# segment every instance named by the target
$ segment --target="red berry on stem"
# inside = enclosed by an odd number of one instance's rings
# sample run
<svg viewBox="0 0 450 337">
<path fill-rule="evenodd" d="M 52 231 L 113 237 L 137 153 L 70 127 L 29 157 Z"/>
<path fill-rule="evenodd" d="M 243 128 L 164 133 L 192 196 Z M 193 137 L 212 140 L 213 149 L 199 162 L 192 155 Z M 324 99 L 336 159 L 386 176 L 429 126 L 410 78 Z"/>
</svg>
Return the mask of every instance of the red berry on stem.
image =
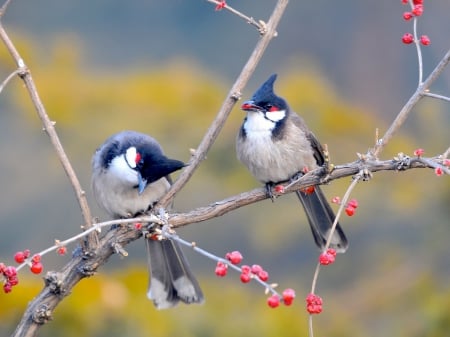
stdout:
<svg viewBox="0 0 450 337">
<path fill-rule="evenodd" d="M 443 161 L 443 165 L 449 167 L 450 167 L 450 159 L 444 159 Z"/>
<path fill-rule="evenodd" d="M 64 246 L 60 246 L 59 248 L 58 246 L 57 252 L 60 256 L 61 254 L 61 256 L 66 254 L 67 250 L 68 249 Z"/>
<path fill-rule="evenodd" d="M 418 157 L 422 156 L 424 154 L 425 150 L 421 148 L 417 148 L 419 149 L 414 150 L 414 155 Z"/>
<path fill-rule="evenodd" d="M 264 282 L 265 282 L 269 279 L 269 275 L 267 271 L 263 270 L 261 270 L 257 275 L 260 280 Z"/>
<path fill-rule="evenodd" d="M 289 289 L 285 289 L 282 294 L 284 304 L 287 306 L 291 305 L 293 301 L 295 298 L 295 292 L 293 289 L 287 288 Z"/>
<path fill-rule="evenodd" d="M 424 13 L 423 12 L 424 9 L 422 4 L 417 4 L 416 6 L 415 4 L 412 10 L 412 14 L 416 16 L 420 16 Z"/>
<path fill-rule="evenodd" d="M 353 216 L 355 212 L 355 208 L 349 205 L 345 208 L 346 215 L 347 214 L 349 216 Z"/>
<path fill-rule="evenodd" d="M 311 314 L 318 314 L 322 312 L 322 304 L 323 302 L 321 298 L 317 295 L 313 294 L 309 294 L 306 298 L 307 307 L 307 311 Z"/>
<path fill-rule="evenodd" d="M 222 262 L 219 261 L 215 269 L 215 274 L 220 277 L 222 277 L 226 276 L 228 268 L 228 266 Z"/>
<path fill-rule="evenodd" d="M 269 307 L 274 308 L 278 307 L 280 303 L 280 299 L 278 295 L 275 294 L 271 296 L 267 299 L 267 305 L 268 303 Z"/>
<path fill-rule="evenodd" d="M 250 273 L 248 273 L 242 272 L 240 276 L 240 279 L 242 283 L 247 283 L 251 281 L 251 277 L 252 278 Z"/>
<path fill-rule="evenodd" d="M 319 263 L 322 265 L 327 265 L 331 264 L 335 262 L 335 255 L 331 254 L 327 251 L 320 254 L 319 259 Z"/>
<path fill-rule="evenodd" d="M 4 273 L 6 269 L 6 265 L 4 263 L 0 263 L 0 273 L 3 274 Z"/>
<path fill-rule="evenodd" d="M 333 202 L 331 203 L 340 204 L 341 200 L 339 196 L 334 196 L 336 197 L 333 197 L 331 201 Z"/>
<path fill-rule="evenodd" d="M 414 37 L 411 33 L 408 33 L 404 34 L 402 38 L 402 42 L 405 44 L 409 44 L 413 43 L 414 39 Z"/>
<path fill-rule="evenodd" d="M 25 256 L 24 252 L 20 251 L 16 253 L 15 252 L 14 259 L 17 263 L 23 263 L 25 260 Z"/>
<path fill-rule="evenodd" d="M 263 272 L 263 268 L 259 265 L 255 264 L 251 266 L 251 271 L 252 273 L 258 275 L 262 270 Z"/>
<path fill-rule="evenodd" d="M 15 267 L 11 266 L 7 266 L 4 270 L 3 273 L 8 279 L 13 277 L 17 276 L 17 271 Z"/>
<path fill-rule="evenodd" d="M 436 167 L 435 170 L 435 174 L 438 176 L 442 176 L 443 174 L 443 169 L 440 167 Z"/>
<path fill-rule="evenodd" d="M 423 0 L 413 0 L 413 3 L 414 5 L 423 4 Z"/>
<path fill-rule="evenodd" d="M 226 259 L 230 261 L 233 264 L 238 264 L 242 261 L 243 257 L 241 253 L 238 251 L 234 251 L 230 253 L 228 253 L 225 255 Z"/>
<path fill-rule="evenodd" d="M 431 42 L 430 38 L 426 35 L 422 35 L 420 38 L 420 42 L 424 45 L 427 46 L 431 44 Z"/>
<path fill-rule="evenodd" d="M 356 209 L 358 206 L 358 201 L 356 199 L 352 199 L 348 202 L 348 206 L 350 206 Z"/>
<path fill-rule="evenodd" d="M 274 188 L 275 192 L 279 194 L 283 194 L 285 191 L 285 189 L 283 185 L 276 185 Z"/>
<path fill-rule="evenodd" d="M 41 262 L 35 262 L 34 264 L 33 262 L 30 268 L 31 272 L 35 274 L 40 274 L 42 272 L 43 268 L 43 266 Z"/>
<path fill-rule="evenodd" d="M 27 249 L 23 251 L 25 258 L 28 258 L 30 255 L 30 251 L 31 250 Z"/>
<path fill-rule="evenodd" d="M 403 19 L 407 21 L 408 21 L 413 18 L 413 14 L 410 12 L 404 12 L 403 15 Z"/>
<path fill-rule="evenodd" d="M 13 286 L 14 286 L 18 284 L 19 282 L 19 280 L 17 276 L 13 276 L 15 277 L 8 278 L 8 283 L 12 284 L 10 285 Z"/>
<path fill-rule="evenodd" d="M 35 254 L 32 258 L 32 263 L 36 263 L 41 261 L 41 256 L 39 254 Z"/>
<path fill-rule="evenodd" d="M 3 291 L 6 293 L 10 293 L 12 290 L 12 286 L 9 282 L 5 282 L 7 283 L 4 283 L 3 287 Z"/>
<path fill-rule="evenodd" d="M 251 271 L 251 270 L 250 266 L 246 265 L 242 265 L 241 268 L 241 272 L 244 273 L 250 273 Z"/>
<path fill-rule="evenodd" d="M 408 2 L 408 0 L 401 0 L 402 4 L 407 4 Z"/>
</svg>

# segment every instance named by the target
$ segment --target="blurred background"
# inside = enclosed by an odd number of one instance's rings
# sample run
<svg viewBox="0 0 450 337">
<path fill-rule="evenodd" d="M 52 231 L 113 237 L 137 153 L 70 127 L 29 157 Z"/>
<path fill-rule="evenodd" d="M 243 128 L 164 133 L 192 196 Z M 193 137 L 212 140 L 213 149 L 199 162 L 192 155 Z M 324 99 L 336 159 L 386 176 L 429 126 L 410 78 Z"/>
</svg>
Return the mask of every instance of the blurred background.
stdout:
<svg viewBox="0 0 450 337">
<path fill-rule="evenodd" d="M 2 21 L 32 72 L 43 101 L 88 196 L 93 214 L 103 220 L 106 216 L 95 205 L 90 190 L 90 160 L 95 148 L 114 132 L 130 128 L 153 135 L 161 142 L 167 155 L 188 162 L 190 148 L 196 148 L 259 38 L 255 29 L 226 11 L 214 12 L 214 6 L 204 1 L 146 1 L 118 2 L 102 0 L 90 2 L 45 0 L 12 2 Z M 268 309 L 263 289 L 255 284 L 240 284 L 239 276 L 231 271 L 225 279 L 214 276 L 215 263 L 191 252 L 186 252 L 205 292 L 206 302 L 203 306 L 181 306 L 169 311 L 156 311 L 146 297 L 147 275 L 143 241 L 137 241 L 126 247 L 130 256 L 123 260 L 114 255 L 95 277 L 82 281 L 54 312 L 54 321 L 42 328 L 41 336 L 307 336 L 307 317 L 304 300 L 309 291 L 318 254 L 304 215 L 294 195 L 287 195 L 273 202 L 264 201 L 207 222 L 191 225 L 177 231 L 181 236 L 220 256 L 231 250 L 241 250 L 246 264 L 261 264 L 281 288 L 295 288 L 298 298 L 291 308 Z M 323 313 L 313 319 L 317 336 L 448 336 L 450 325 L 450 263 L 448 258 L 450 178 L 436 176 L 431 169 L 402 172 L 377 172 L 371 181 L 358 184 L 353 194 L 360 206 L 353 217 L 344 216 L 341 222 L 351 243 L 348 252 L 320 273 L 317 292 L 325 301 Z M 383 133 L 417 86 L 418 70 L 415 47 L 401 44 L 401 35 L 412 30 L 412 23 L 403 21 L 401 14 L 409 9 L 398 2 L 319 1 L 290 3 L 278 29 L 278 37 L 273 40 L 242 96 L 245 100 L 272 72 L 280 74 L 275 88 L 306 121 L 321 142 L 328 144 L 332 163 L 341 164 L 355 160 L 357 152 L 364 153 L 373 146 L 376 127 Z M 0 215 L 0 261 L 12 265 L 14 252 L 28 248 L 34 253 L 78 233 L 82 220 L 76 198 L 20 80 L 14 79 L 0 95 Z M 260 186 L 235 158 L 234 139 L 244 115 L 237 105 L 202 166 L 175 200 L 176 211 L 186 211 Z M 402 151 L 410 155 L 421 146 L 429 157 L 444 152 L 449 145 L 450 104 L 426 98 L 417 105 L 404 126 L 380 156 L 387 160 Z M 425 76 L 431 71 L 448 49 L 450 1 L 425 2 L 425 13 L 419 21 L 419 34 L 429 34 L 432 44 L 423 48 Z M 20 283 L 10 295 L 0 294 L 0 336 L 10 336 L 28 302 L 42 289 L 42 278 L 21 270 Z M 250 16 L 267 21 L 276 1 L 228 0 L 229 4 Z M 329 197 L 343 195 L 351 178 L 334 181 L 323 189 Z M 5 79 L 15 68 L 4 47 L 0 47 L 0 78 Z M 433 92 L 450 96 L 449 68 L 433 86 Z M 70 259 L 52 254 L 44 256 L 45 271 L 59 268 Z"/>
</svg>

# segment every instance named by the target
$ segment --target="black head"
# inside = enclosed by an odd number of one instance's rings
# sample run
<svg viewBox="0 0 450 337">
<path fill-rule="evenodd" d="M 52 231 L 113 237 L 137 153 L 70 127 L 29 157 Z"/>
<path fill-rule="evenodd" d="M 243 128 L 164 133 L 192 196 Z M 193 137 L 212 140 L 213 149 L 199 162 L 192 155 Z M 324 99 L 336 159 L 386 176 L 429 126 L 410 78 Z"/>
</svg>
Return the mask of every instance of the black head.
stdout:
<svg viewBox="0 0 450 337">
<path fill-rule="evenodd" d="M 266 82 L 264 82 L 258 90 L 254 94 L 250 100 L 243 103 L 241 107 L 243 111 L 261 111 L 267 113 L 281 111 L 285 111 L 287 114 L 288 106 L 285 100 L 274 93 L 273 86 L 275 81 L 277 77 L 277 74 L 272 74 Z M 265 116 L 270 119 L 270 113 Z"/>
<path fill-rule="evenodd" d="M 169 174 L 182 168 L 186 165 L 182 161 L 167 158 L 163 153 L 162 149 L 158 142 L 153 138 L 147 135 L 133 131 L 123 131 L 109 138 L 99 150 L 99 154 L 102 167 L 114 172 L 114 176 L 118 179 L 135 185 L 138 189 L 139 193 L 143 192 L 147 185 L 169 175 Z"/>
</svg>

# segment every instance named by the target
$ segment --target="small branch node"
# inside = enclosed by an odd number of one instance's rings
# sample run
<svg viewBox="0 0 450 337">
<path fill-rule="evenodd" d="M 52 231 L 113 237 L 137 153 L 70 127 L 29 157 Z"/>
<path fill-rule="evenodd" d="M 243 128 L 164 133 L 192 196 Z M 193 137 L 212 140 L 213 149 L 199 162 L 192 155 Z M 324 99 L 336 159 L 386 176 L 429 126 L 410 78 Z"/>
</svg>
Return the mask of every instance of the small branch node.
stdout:
<svg viewBox="0 0 450 337">
<path fill-rule="evenodd" d="M 124 249 L 122 245 L 116 242 L 112 242 L 114 243 L 111 243 L 111 246 L 115 252 L 117 254 L 123 257 L 127 257 L 128 256 L 128 252 Z"/>
<path fill-rule="evenodd" d="M 234 92 L 233 92 L 230 97 L 232 99 L 236 101 L 239 101 L 241 99 L 242 95 L 242 93 L 238 91 Z"/>
<path fill-rule="evenodd" d="M 400 171 L 405 170 L 409 168 L 411 164 L 411 158 L 403 153 L 401 151 L 400 153 L 399 153 L 392 159 L 396 162 L 396 170 Z"/>
<path fill-rule="evenodd" d="M 67 291 L 63 288 L 63 284 L 62 277 L 61 273 L 60 273 L 52 271 L 48 272 L 44 278 L 45 285 L 49 288 L 50 292 L 56 295 L 61 296 L 62 294 L 62 296 L 66 295 Z"/>
<path fill-rule="evenodd" d="M 33 313 L 31 318 L 33 322 L 37 324 L 42 325 L 52 320 L 52 312 L 47 304 L 42 304 L 44 305 L 39 306 L 34 313 Z"/>
</svg>

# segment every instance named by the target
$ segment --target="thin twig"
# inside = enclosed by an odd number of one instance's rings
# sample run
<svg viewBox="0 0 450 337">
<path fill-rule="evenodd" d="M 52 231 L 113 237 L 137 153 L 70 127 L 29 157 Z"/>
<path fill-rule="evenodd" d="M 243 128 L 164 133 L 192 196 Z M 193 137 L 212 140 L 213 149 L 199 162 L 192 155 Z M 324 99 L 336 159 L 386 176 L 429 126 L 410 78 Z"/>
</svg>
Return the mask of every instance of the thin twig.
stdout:
<svg viewBox="0 0 450 337">
<path fill-rule="evenodd" d="M 91 214 L 85 194 L 73 168 L 64 150 L 54 126 L 55 122 L 51 121 L 40 98 L 30 71 L 26 66 L 25 63 L 6 32 L 2 24 L 0 22 L 0 37 L 18 66 L 17 72 L 24 82 L 33 104 L 55 149 L 58 157 L 71 183 L 76 195 L 78 202 L 80 206 L 86 229 L 92 226 L 92 219 Z M 92 247 L 96 244 L 96 240 L 95 236 L 91 236 L 89 242 L 89 246 Z"/>
<path fill-rule="evenodd" d="M 424 82 L 420 85 L 401 110 L 398 114 L 393 122 L 382 138 L 378 142 L 373 149 L 371 149 L 369 153 L 376 158 L 398 130 L 403 124 L 412 109 L 417 103 L 424 95 L 431 85 L 439 76 L 443 71 L 450 61 L 450 51 L 449 49 L 443 58 Z"/>
<path fill-rule="evenodd" d="M 247 23 L 256 27 L 261 34 L 264 34 L 265 30 L 265 26 L 257 22 L 254 18 L 246 16 L 246 15 L 233 8 L 226 3 L 225 4 L 222 8 L 227 10 L 246 21 Z M 222 1 L 218 0 L 206 0 L 209 2 L 218 5 L 222 5 L 223 3 Z"/>
<path fill-rule="evenodd" d="M 7 78 L 1 83 L 0 88 L 0 94 L 3 91 L 4 87 L 8 84 L 11 79 L 20 73 L 20 71 L 21 70 L 17 69 L 7 76 Z"/>
<path fill-rule="evenodd" d="M 445 96 L 437 94 L 427 92 L 423 94 L 425 96 L 434 98 L 446 101 L 446 102 L 450 102 L 450 97 Z"/>
</svg>

